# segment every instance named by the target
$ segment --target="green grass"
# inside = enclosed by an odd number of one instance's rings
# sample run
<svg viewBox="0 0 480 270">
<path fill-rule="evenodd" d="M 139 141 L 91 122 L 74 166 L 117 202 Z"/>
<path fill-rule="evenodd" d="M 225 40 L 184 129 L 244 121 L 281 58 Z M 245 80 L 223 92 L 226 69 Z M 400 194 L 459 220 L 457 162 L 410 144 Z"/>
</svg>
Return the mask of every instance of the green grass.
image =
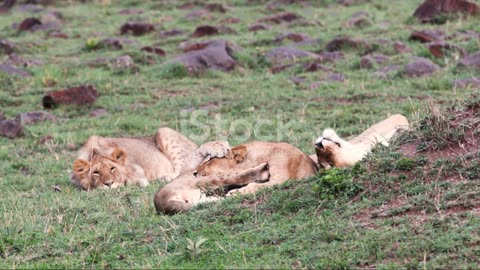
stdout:
<svg viewBox="0 0 480 270">
<path fill-rule="evenodd" d="M 183 18 L 191 11 L 176 9 L 179 1 L 120 1 L 106 7 L 91 1 L 85 4 L 70 1 L 52 8 L 62 13 L 66 22 L 62 29 L 70 39 L 45 39 L 44 31 L 18 33 L 10 26 L 36 14 L 16 11 L 0 16 L 0 37 L 16 43 L 22 57 L 43 59 L 45 66 L 25 68 L 34 75 L 30 78 L 9 77 L 0 73 L 0 111 L 10 118 L 22 112 L 41 110 L 41 98 L 46 92 L 82 84 L 93 84 L 101 96 L 92 107 L 61 106 L 49 112 L 57 116 L 57 121 L 25 126 L 25 137 L 14 139 L 0 138 L 0 268 L 347 268 L 374 267 L 383 269 L 412 268 L 477 268 L 480 249 L 478 204 L 479 200 L 480 152 L 450 157 L 433 158 L 430 151 L 453 147 L 440 138 L 447 138 L 457 146 L 474 122 L 453 126 L 436 121 L 432 108 L 438 107 L 443 117 L 453 111 L 442 108 L 454 101 L 458 109 L 466 104 L 479 110 L 469 90 L 451 88 L 451 80 L 479 76 L 479 70 L 457 69 L 453 58 L 432 59 L 443 68 L 429 78 L 406 78 L 398 74 L 388 79 L 377 79 L 371 70 L 359 69 L 360 56 L 356 50 L 346 51 L 344 59 L 323 65 L 348 78 L 345 82 L 328 82 L 324 72 L 306 73 L 299 67 L 272 74 L 263 53 L 278 45 L 267 42 L 251 45 L 254 41 L 269 40 L 284 32 L 301 32 L 320 39 L 320 43 L 304 47 L 314 51 L 321 50 L 334 37 L 346 35 L 367 40 L 382 38 L 403 42 L 413 49 L 412 55 L 395 55 L 391 48 L 377 47 L 378 51 L 391 56 L 390 64 L 405 64 L 413 54 L 433 58 L 422 44 L 407 40 L 412 29 L 432 29 L 438 26 L 420 24 L 409 17 L 421 1 L 399 1 L 394 5 L 378 0 L 343 8 L 334 1 L 311 1 L 311 6 L 296 4 L 284 7 L 315 23 L 310 26 L 279 24 L 266 31 L 248 32 L 248 26 L 271 13 L 261 4 L 222 0 L 228 13 L 214 13 L 209 21 L 190 21 Z M 229 198 L 219 203 L 200 205 L 190 212 L 171 216 L 156 215 L 152 196 L 162 184 L 154 181 L 148 188 L 129 187 L 113 190 L 78 191 L 68 181 L 77 150 L 90 135 L 115 136 L 150 135 L 161 125 L 175 128 L 198 143 L 225 138 L 233 145 L 256 139 L 289 142 L 309 154 L 313 153 L 312 143 L 325 127 L 333 127 L 344 137 L 358 134 L 372 124 L 396 113 L 404 114 L 417 129 L 388 148 L 380 147 L 354 168 L 321 172 L 317 176 L 287 183 L 252 195 Z M 241 23 L 228 25 L 239 33 L 212 37 L 228 39 L 244 49 L 234 54 L 241 66 L 231 73 L 213 71 L 190 77 L 181 66 L 161 64 L 181 51 L 177 47 L 201 23 L 216 25 L 224 17 L 239 17 Z M 93 42 L 118 35 L 120 26 L 130 19 L 143 19 L 156 24 L 156 32 L 139 37 L 125 36 L 137 42 L 120 50 L 97 48 Z M 139 67 L 139 72 L 119 72 L 108 66 L 91 68 L 82 63 L 99 57 L 112 58 L 129 53 Z M 448 33 L 477 29 L 479 18 L 462 18 L 449 21 L 441 27 Z M 361 29 L 343 27 L 342 23 L 354 13 L 363 10 L 369 12 L 372 25 Z M 168 57 L 157 57 L 153 65 L 144 64 L 145 55 L 138 48 L 154 44 L 165 50 Z M 480 49 L 478 40 L 453 40 L 471 53 Z M 405 156 L 399 146 L 414 142 L 421 151 L 413 156 Z M 158 32 L 178 28 L 188 34 L 170 38 L 158 38 Z M 141 15 L 121 15 L 117 12 L 127 7 L 141 8 L 146 12 Z M 232 123 L 243 123 L 252 127 L 266 120 L 269 124 L 255 133 Z M 106 108 L 108 115 L 98 118 L 88 117 L 93 108 Z M 302 75 L 306 81 L 297 85 L 289 79 Z M 54 138 L 46 143 L 40 141 L 47 136 Z M 389 21 L 387 29 L 380 24 Z"/>
</svg>

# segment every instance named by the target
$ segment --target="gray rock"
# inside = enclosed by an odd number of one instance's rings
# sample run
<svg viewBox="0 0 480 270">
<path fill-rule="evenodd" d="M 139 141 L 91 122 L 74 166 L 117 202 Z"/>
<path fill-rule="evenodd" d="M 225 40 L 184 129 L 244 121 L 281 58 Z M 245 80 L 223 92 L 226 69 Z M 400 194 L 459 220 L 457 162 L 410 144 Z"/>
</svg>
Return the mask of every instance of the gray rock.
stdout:
<svg viewBox="0 0 480 270">
<path fill-rule="evenodd" d="M 458 64 L 459 66 L 476 68 L 480 68 L 480 51 L 477 51 L 477 52 L 470 54 L 461 59 L 459 63 Z"/>
<path fill-rule="evenodd" d="M 56 117 L 53 115 L 47 112 L 41 111 L 31 111 L 33 112 L 28 112 L 22 113 L 16 116 L 15 120 L 19 122 L 20 122 L 21 125 L 25 125 L 46 121 L 56 121 Z"/>
<path fill-rule="evenodd" d="M 23 135 L 23 128 L 19 121 L 14 120 L 6 119 L 1 121 L 0 122 L 0 135 L 3 136 L 14 139 Z"/>
<path fill-rule="evenodd" d="M 0 64 L 0 71 L 9 75 L 14 75 L 22 77 L 31 77 L 31 74 L 26 71 L 15 67 L 7 64 Z"/>
<path fill-rule="evenodd" d="M 440 69 L 439 66 L 434 63 L 430 60 L 425 58 L 417 57 L 415 57 L 406 65 L 404 70 L 404 74 L 409 77 L 417 77 L 428 76 Z"/>
</svg>

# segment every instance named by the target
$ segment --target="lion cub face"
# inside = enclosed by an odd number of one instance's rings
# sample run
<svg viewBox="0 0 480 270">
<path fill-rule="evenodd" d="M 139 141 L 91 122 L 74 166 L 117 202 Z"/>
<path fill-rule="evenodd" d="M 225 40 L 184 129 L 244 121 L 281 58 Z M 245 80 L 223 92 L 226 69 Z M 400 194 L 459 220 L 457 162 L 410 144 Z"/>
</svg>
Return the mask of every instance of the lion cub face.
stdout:
<svg viewBox="0 0 480 270">
<path fill-rule="evenodd" d="M 239 173 L 243 170 L 242 166 L 236 166 L 244 161 L 247 154 L 246 146 L 241 145 L 231 148 L 225 157 L 221 158 L 213 158 L 200 164 L 194 172 L 194 176 L 224 175 L 230 175 Z"/>
<path fill-rule="evenodd" d="M 346 143 L 331 129 L 326 129 L 323 133 L 321 137 L 318 138 L 315 142 L 315 149 L 317 156 L 319 165 L 326 169 L 333 167 L 341 167 L 339 158 L 342 154 L 342 143 Z"/>
<path fill-rule="evenodd" d="M 73 173 L 79 178 L 81 183 L 87 183 L 89 187 L 84 189 L 101 188 L 115 188 L 126 185 L 126 170 L 125 165 L 127 154 L 121 148 L 116 148 L 109 157 L 101 155 L 94 149 L 91 161 L 80 159 L 75 160 L 73 164 Z"/>
</svg>

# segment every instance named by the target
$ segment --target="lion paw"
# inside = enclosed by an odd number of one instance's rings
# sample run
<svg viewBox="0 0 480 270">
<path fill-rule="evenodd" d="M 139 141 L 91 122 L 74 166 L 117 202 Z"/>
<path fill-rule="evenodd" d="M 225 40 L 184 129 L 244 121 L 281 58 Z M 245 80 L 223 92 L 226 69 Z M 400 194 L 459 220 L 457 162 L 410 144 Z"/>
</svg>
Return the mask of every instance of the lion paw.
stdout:
<svg viewBox="0 0 480 270">
<path fill-rule="evenodd" d="M 205 157 L 215 158 L 214 157 L 220 158 L 225 157 L 230 149 L 230 144 L 226 141 L 213 141 L 211 142 L 207 142 L 200 146 L 199 150 L 199 154 Z"/>
</svg>

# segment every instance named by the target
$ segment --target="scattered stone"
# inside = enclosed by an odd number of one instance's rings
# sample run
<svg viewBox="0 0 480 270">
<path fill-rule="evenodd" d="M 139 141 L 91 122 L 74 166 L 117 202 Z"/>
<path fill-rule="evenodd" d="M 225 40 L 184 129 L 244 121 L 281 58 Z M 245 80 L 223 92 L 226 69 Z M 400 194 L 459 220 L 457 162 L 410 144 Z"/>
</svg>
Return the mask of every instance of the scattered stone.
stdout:
<svg viewBox="0 0 480 270">
<path fill-rule="evenodd" d="M 340 73 L 335 73 L 331 74 L 327 77 L 328 81 L 340 82 L 344 82 L 346 81 L 346 77 L 342 74 Z"/>
<path fill-rule="evenodd" d="M 213 17 L 208 11 L 204 9 L 199 9 L 201 10 L 196 10 L 189 13 L 185 16 L 185 19 L 190 20 L 198 20 L 200 19 L 205 20 L 209 20 L 213 19 Z"/>
<path fill-rule="evenodd" d="M 227 10 L 222 4 L 216 3 L 209 3 L 204 6 L 205 9 L 211 12 L 215 12 L 226 13 L 227 11 Z"/>
<path fill-rule="evenodd" d="M 219 33 L 224 34 L 237 34 L 237 31 L 236 31 L 232 28 L 228 26 L 224 25 L 220 25 L 218 29 Z"/>
<path fill-rule="evenodd" d="M 17 0 L 5 0 L 4 2 L 3 0 L 3 5 L 0 6 L 0 13 L 5 13 L 9 11 L 14 5 L 16 1 Z"/>
<path fill-rule="evenodd" d="M 306 82 L 306 77 L 302 76 L 294 76 L 296 77 L 291 77 L 290 80 L 291 81 L 296 85 L 299 85 L 305 82 Z"/>
<path fill-rule="evenodd" d="M 62 32 L 58 31 L 51 31 L 53 32 L 48 32 L 47 37 L 48 38 L 54 38 L 67 39 L 69 38 L 68 35 Z"/>
<path fill-rule="evenodd" d="M 367 55 L 362 57 L 360 61 L 360 66 L 361 68 L 370 69 L 374 68 L 377 65 L 381 64 L 390 60 L 391 59 L 387 56 L 382 54 L 374 54 L 370 55 Z"/>
<path fill-rule="evenodd" d="M 201 41 L 197 42 L 191 41 L 184 41 L 186 42 L 181 42 L 178 46 L 182 51 L 186 53 L 186 52 L 202 50 L 203 49 L 209 45 L 210 41 Z"/>
<path fill-rule="evenodd" d="M 425 58 L 419 57 L 414 57 L 405 67 L 404 72 L 406 76 L 411 77 L 419 77 L 426 76 L 430 75 L 436 71 L 439 70 L 439 66 L 434 63 L 430 60 Z"/>
<path fill-rule="evenodd" d="M 230 71 L 234 69 L 236 64 L 235 59 L 230 55 L 233 50 L 233 46 L 224 40 L 213 40 L 207 42 L 205 47 L 201 49 L 192 51 L 179 55 L 171 60 L 166 62 L 165 64 L 180 63 L 186 67 L 190 74 L 196 74 L 206 69 L 209 69 L 225 71 Z"/>
<path fill-rule="evenodd" d="M 274 40 L 275 43 L 280 43 L 287 39 L 296 43 L 303 42 L 311 39 L 308 35 L 301 33 L 297 33 L 289 32 L 291 33 L 282 34 L 276 37 Z"/>
<path fill-rule="evenodd" d="M 346 21 L 345 21 L 343 25 L 348 28 L 359 27 L 357 28 L 362 28 L 370 26 L 372 24 L 369 18 L 369 13 L 365 11 L 360 11 L 355 13 Z"/>
<path fill-rule="evenodd" d="M 81 85 L 83 86 L 73 87 L 68 89 L 55 91 L 49 93 L 43 97 L 42 102 L 44 108 L 53 108 L 61 104 L 68 105 L 90 105 L 94 103 L 98 97 L 97 90 L 93 86 L 89 85 Z"/>
<path fill-rule="evenodd" d="M 39 144 L 43 144 L 44 145 L 49 143 L 53 141 L 54 138 L 52 137 L 54 136 L 48 135 L 46 136 L 45 136 L 39 139 Z"/>
<path fill-rule="evenodd" d="M 327 51 L 322 51 L 317 53 L 317 54 L 322 60 L 322 62 L 334 62 L 337 60 L 344 59 L 344 53 L 340 51 L 335 51 L 331 52 Z"/>
<path fill-rule="evenodd" d="M 375 77 L 383 79 L 387 79 L 388 77 L 392 77 L 396 74 L 401 70 L 401 65 L 388 65 L 375 72 L 374 75 Z"/>
<path fill-rule="evenodd" d="M 128 70 L 135 71 L 135 72 L 139 70 L 137 66 L 135 64 L 132 58 L 128 55 L 124 55 L 117 57 L 111 61 L 112 68 L 116 69 L 117 70 Z"/>
<path fill-rule="evenodd" d="M 142 51 L 155 54 L 159 56 L 166 56 L 166 52 L 163 49 L 155 47 L 149 46 L 144 46 L 146 47 L 142 47 L 141 50 Z"/>
<path fill-rule="evenodd" d="M 444 42 L 436 42 L 428 44 L 428 48 L 431 53 L 436 57 L 442 58 L 443 57 L 451 55 L 455 53 L 456 53 L 461 57 L 465 57 L 466 53 L 465 49 L 461 48 L 461 47 Z"/>
<path fill-rule="evenodd" d="M 39 25 L 43 24 L 42 23 L 39 19 L 35 18 L 26 18 L 17 26 L 18 31 L 33 31 L 34 26 Z"/>
<path fill-rule="evenodd" d="M 141 9 L 133 8 L 126 8 L 128 9 L 123 9 L 119 11 L 119 14 L 124 15 L 135 15 L 142 14 L 145 12 Z"/>
<path fill-rule="evenodd" d="M 271 73 L 274 74 L 278 73 L 282 71 L 296 66 L 296 64 L 292 63 L 291 64 L 277 65 L 271 67 L 270 70 Z"/>
<path fill-rule="evenodd" d="M 284 12 L 276 14 L 260 19 L 259 22 L 271 23 L 278 24 L 285 22 L 290 23 L 294 21 L 298 20 L 302 18 L 301 16 L 295 13 L 291 12 Z"/>
<path fill-rule="evenodd" d="M 402 42 L 398 41 L 393 43 L 393 48 L 396 53 L 400 54 L 407 53 L 411 53 L 412 51 L 412 49 L 410 48 L 405 44 Z"/>
<path fill-rule="evenodd" d="M 474 77 L 469 79 L 455 80 L 452 82 L 452 86 L 456 88 L 470 88 L 479 89 L 480 87 L 480 78 L 476 78 Z"/>
<path fill-rule="evenodd" d="M 332 70 L 322 65 L 321 64 L 314 61 L 310 62 L 308 62 L 303 65 L 304 71 L 305 72 L 309 72 L 326 71 L 331 72 Z"/>
<path fill-rule="evenodd" d="M 53 115 L 47 112 L 41 111 L 34 111 L 32 112 L 28 112 L 22 113 L 17 115 L 15 119 L 16 121 L 20 122 L 21 125 L 25 125 L 37 123 L 37 122 L 50 121 L 55 122 L 57 118 Z"/>
<path fill-rule="evenodd" d="M 473 39 L 475 40 L 480 39 L 480 33 L 475 31 L 469 30 L 465 30 L 467 31 L 459 31 L 455 32 L 446 38 L 449 39 L 457 39 L 460 41 L 469 41 Z"/>
<path fill-rule="evenodd" d="M 15 49 L 16 51 L 16 46 L 15 44 L 11 42 L 6 40 L 0 39 L 0 52 L 4 53 L 5 54 L 9 54 L 14 53 Z"/>
<path fill-rule="evenodd" d="M 107 48 L 116 50 L 120 50 L 124 48 L 123 47 L 121 40 L 117 38 L 106 38 L 108 39 L 104 39 L 98 42 L 97 47 L 102 48 Z"/>
<path fill-rule="evenodd" d="M 257 24 L 250 25 L 248 29 L 250 31 L 256 32 L 257 31 L 267 30 L 270 28 L 264 24 L 256 23 Z"/>
<path fill-rule="evenodd" d="M 329 42 L 326 46 L 327 51 L 332 52 L 337 51 L 341 51 L 347 49 L 360 49 L 366 51 L 372 50 L 371 49 L 371 45 L 366 43 L 365 41 L 357 39 L 353 39 L 349 37 L 338 37 L 333 40 Z"/>
<path fill-rule="evenodd" d="M 106 113 L 108 113 L 106 109 L 102 108 L 95 108 L 97 109 L 93 109 L 90 113 L 89 116 L 95 118 L 103 117 L 104 116 L 108 114 Z"/>
<path fill-rule="evenodd" d="M 467 55 L 460 60 L 458 64 L 458 66 L 474 68 L 480 68 L 480 51 L 477 51 L 477 52 Z"/>
<path fill-rule="evenodd" d="M 146 34 L 155 30 L 155 29 L 154 25 L 149 23 L 143 22 L 128 22 L 121 26 L 120 30 L 120 34 L 122 35 L 129 34 L 129 33 L 135 36 L 138 36 Z"/>
<path fill-rule="evenodd" d="M 7 64 L 0 64 L 0 71 L 9 75 L 14 75 L 22 77 L 31 77 L 32 75 L 28 72 L 24 70 L 18 68 Z"/>
<path fill-rule="evenodd" d="M 444 37 L 444 31 L 439 29 L 434 30 L 430 30 L 426 29 L 428 30 L 415 31 L 410 35 L 409 40 L 420 41 L 418 42 L 425 43 L 434 42 L 438 41 L 442 41 Z"/>
<path fill-rule="evenodd" d="M 203 26 L 198 26 L 195 30 L 191 35 L 193 37 L 202 37 L 211 35 L 215 35 L 219 34 L 219 30 L 216 27 L 208 25 L 201 25 Z"/>
<path fill-rule="evenodd" d="M 24 68 L 34 66 L 40 66 L 44 64 L 45 63 L 41 60 L 37 59 L 26 59 L 23 57 L 14 53 L 10 54 L 9 54 L 6 60 L 3 64 L 9 65 L 21 68 Z"/>
<path fill-rule="evenodd" d="M 103 57 L 99 57 L 92 60 L 88 60 L 84 62 L 83 63 L 83 64 L 93 68 L 99 67 L 103 67 L 108 66 L 111 60 L 107 58 Z"/>
<path fill-rule="evenodd" d="M 222 19 L 218 22 L 221 24 L 236 24 L 241 22 L 242 21 L 238 18 L 231 17 L 227 17 L 227 18 Z"/>
<path fill-rule="evenodd" d="M 296 61 L 319 59 L 318 55 L 311 52 L 295 48 L 289 47 L 280 47 L 270 50 L 264 55 L 269 59 L 273 66 L 282 65 L 293 63 L 298 62 Z"/>
<path fill-rule="evenodd" d="M 19 137 L 23 135 L 23 128 L 19 121 L 14 120 L 6 119 L 0 121 L 0 135 L 3 136 L 13 139 Z"/>
<path fill-rule="evenodd" d="M 162 32 L 158 35 L 161 37 L 171 37 L 185 34 L 185 32 L 181 30 L 175 29 L 167 31 L 165 31 Z"/>
<path fill-rule="evenodd" d="M 470 15 L 476 15 L 480 13 L 479 7 L 474 3 L 468 1 L 462 0 L 425 0 L 414 12 L 413 16 L 419 19 L 422 23 L 431 22 L 436 22 L 443 23 L 443 20 L 438 20 L 442 15 L 456 13 L 462 13 Z"/>
</svg>

